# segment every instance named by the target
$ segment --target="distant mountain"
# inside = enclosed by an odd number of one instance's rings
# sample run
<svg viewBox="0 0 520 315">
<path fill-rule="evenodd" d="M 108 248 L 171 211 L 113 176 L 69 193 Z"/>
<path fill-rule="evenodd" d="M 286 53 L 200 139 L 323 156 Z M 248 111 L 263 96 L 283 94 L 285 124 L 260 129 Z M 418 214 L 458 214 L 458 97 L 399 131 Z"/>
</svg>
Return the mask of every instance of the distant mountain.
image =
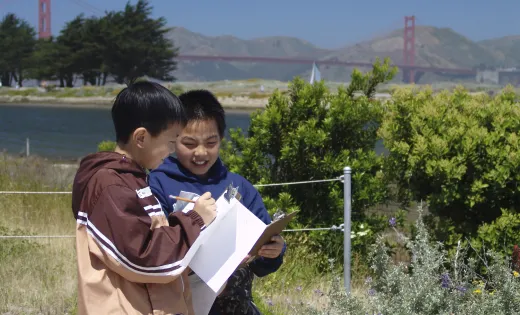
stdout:
<svg viewBox="0 0 520 315">
<path fill-rule="evenodd" d="M 481 46 L 493 51 L 497 54 L 498 65 L 504 67 L 516 67 L 520 66 L 520 35 L 516 35 L 514 36 L 510 36 L 487 40 L 481 41 L 479 43 Z"/>
<path fill-rule="evenodd" d="M 292 37 L 276 36 L 246 40 L 231 36 L 208 37 L 179 27 L 174 29 L 167 35 L 180 50 L 180 54 L 211 55 L 225 55 L 299 58 L 307 58 L 319 60 L 334 59 L 342 61 L 355 61 L 372 62 L 377 57 L 390 57 L 394 63 L 402 63 L 403 47 L 403 30 L 395 30 L 386 35 L 335 50 L 322 49 L 304 40 Z M 507 37 L 479 42 L 475 42 L 449 28 L 440 28 L 425 26 L 416 26 L 416 64 L 424 66 L 455 68 L 472 68 L 482 66 L 492 67 L 520 65 L 520 36 Z M 197 81 L 231 80 L 252 78 L 273 79 L 285 81 L 290 80 L 296 75 L 310 77 L 311 65 L 270 64 L 260 63 L 188 62 L 179 62 L 179 67 L 175 74 L 178 80 Z M 347 81 L 352 69 L 335 66 L 319 66 L 324 80 Z M 424 77 L 423 81 L 448 80 L 431 74 Z"/>
<path fill-rule="evenodd" d="M 209 55 L 227 55 L 267 57 L 306 57 L 319 59 L 329 53 L 329 50 L 319 48 L 306 41 L 290 37 L 270 37 L 245 40 L 230 36 L 208 37 L 179 27 L 173 29 L 168 35 L 179 49 L 181 54 Z M 203 62 L 181 62 L 175 76 L 180 80 L 193 80 L 208 81 L 230 79 L 262 78 L 267 79 L 289 80 L 296 75 L 305 71 L 310 66 L 300 65 L 294 65 L 255 63 L 225 63 Z"/>
</svg>

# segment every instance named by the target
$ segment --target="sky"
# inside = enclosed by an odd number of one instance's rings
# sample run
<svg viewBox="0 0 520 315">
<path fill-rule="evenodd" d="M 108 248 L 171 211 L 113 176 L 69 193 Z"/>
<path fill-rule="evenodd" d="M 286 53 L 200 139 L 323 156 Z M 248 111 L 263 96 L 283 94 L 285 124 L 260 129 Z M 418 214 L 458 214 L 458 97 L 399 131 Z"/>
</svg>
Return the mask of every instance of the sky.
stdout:
<svg viewBox="0 0 520 315">
<path fill-rule="evenodd" d="M 170 26 L 179 26 L 207 36 L 232 35 L 245 39 L 270 36 L 291 36 L 303 39 L 323 48 L 337 48 L 360 41 L 369 39 L 395 29 L 404 27 L 404 15 L 416 15 L 417 25 L 425 25 L 451 28 L 473 40 L 479 40 L 512 35 L 520 35 L 520 0 L 380 0 L 362 1 L 328 0 L 260 0 L 247 1 L 231 0 L 151 0 L 154 17 L 165 16 Z M 52 15 L 51 28 L 53 34 L 57 35 L 65 23 L 81 13 L 100 16 L 106 11 L 123 9 L 128 0 L 51 0 Z M 33 25 L 37 25 L 38 9 L 37 0 L 0 0 L 0 17 L 10 12 L 26 20 Z"/>
</svg>

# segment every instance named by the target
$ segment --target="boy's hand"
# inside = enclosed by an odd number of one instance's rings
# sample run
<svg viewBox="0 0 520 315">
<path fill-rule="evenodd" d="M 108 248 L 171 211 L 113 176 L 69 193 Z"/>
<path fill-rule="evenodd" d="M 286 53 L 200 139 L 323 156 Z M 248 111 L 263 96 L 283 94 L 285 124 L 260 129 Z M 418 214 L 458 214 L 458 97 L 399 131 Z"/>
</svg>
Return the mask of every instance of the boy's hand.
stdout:
<svg viewBox="0 0 520 315">
<path fill-rule="evenodd" d="M 284 239 L 280 236 L 279 235 L 271 237 L 271 242 L 261 247 L 261 248 L 258 253 L 258 255 L 263 257 L 270 258 L 277 258 L 281 253 L 283 249 L 284 245 Z"/>
<path fill-rule="evenodd" d="M 211 196 L 211 192 L 207 192 L 199 197 L 194 206 L 193 210 L 197 212 L 201 216 L 203 220 L 205 225 L 207 226 L 213 221 L 216 216 L 216 202 Z"/>
<path fill-rule="evenodd" d="M 240 264 L 241 265 L 247 263 L 248 261 L 251 257 L 252 256 L 248 254 L 242 261 Z"/>
</svg>

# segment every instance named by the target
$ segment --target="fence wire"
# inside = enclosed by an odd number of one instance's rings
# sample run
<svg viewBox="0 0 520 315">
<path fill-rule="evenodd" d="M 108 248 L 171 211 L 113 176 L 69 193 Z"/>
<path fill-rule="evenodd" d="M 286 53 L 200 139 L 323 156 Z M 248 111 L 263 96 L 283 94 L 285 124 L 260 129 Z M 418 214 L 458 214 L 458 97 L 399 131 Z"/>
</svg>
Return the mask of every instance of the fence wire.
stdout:
<svg viewBox="0 0 520 315">
<path fill-rule="evenodd" d="M 343 181 L 343 175 L 338 177 L 329 179 L 315 180 L 302 181 L 290 182 L 274 183 L 270 184 L 257 184 L 252 186 L 259 187 L 286 186 L 290 185 L 294 185 L 309 184 L 330 182 L 339 181 Z M 0 239 L 46 239 L 66 239 L 75 238 L 75 235 L 6 235 L 0 235 Z M 0 191 L 0 195 L 15 194 L 21 195 L 30 194 L 36 194 L 40 195 L 51 194 L 72 194 L 72 191 Z M 287 229 L 281 232 L 297 232 L 320 231 L 343 231 L 344 227 L 344 224 L 340 224 L 339 226 L 334 225 L 330 227 L 316 228 Z"/>
<path fill-rule="evenodd" d="M 322 183 L 327 182 L 342 181 L 344 176 L 340 176 L 336 178 L 317 180 L 300 181 L 294 182 L 273 183 L 271 184 L 256 184 L 252 186 L 259 187 L 263 187 L 284 186 L 306 184 Z M 0 195 L 5 194 L 72 194 L 72 191 L 0 191 Z"/>
</svg>

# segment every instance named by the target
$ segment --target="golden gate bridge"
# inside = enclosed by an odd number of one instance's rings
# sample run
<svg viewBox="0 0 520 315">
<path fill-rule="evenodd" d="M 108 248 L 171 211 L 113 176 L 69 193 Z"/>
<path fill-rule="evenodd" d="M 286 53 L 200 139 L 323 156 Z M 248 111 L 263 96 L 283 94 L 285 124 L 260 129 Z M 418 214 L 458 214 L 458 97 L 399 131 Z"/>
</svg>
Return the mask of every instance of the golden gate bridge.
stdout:
<svg viewBox="0 0 520 315">
<path fill-rule="evenodd" d="M 443 75 L 452 75 L 475 76 L 477 70 L 466 68 L 446 68 L 423 66 L 415 65 L 416 48 L 415 41 L 415 16 L 404 16 L 404 22 L 403 37 L 404 41 L 403 50 L 403 62 L 394 64 L 403 72 L 403 81 L 413 83 L 417 81 L 419 77 L 426 73 L 435 73 Z M 311 65 L 315 62 L 322 65 L 334 65 L 339 66 L 368 68 L 372 67 L 372 63 L 368 62 L 352 61 L 342 61 L 335 58 L 330 59 L 302 58 L 262 57 L 257 56 L 219 55 L 199 55 L 181 54 L 176 58 L 181 61 L 188 61 L 195 62 L 199 61 L 230 62 L 267 63 L 296 64 L 307 64 Z M 38 30 L 39 38 L 49 38 L 51 35 L 51 0 L 38 0 Z M 98 13 L 103 11 L 96 8 L 82 0 L 72 0 L 76 3 L 91 11 Z"/>
</svg>

